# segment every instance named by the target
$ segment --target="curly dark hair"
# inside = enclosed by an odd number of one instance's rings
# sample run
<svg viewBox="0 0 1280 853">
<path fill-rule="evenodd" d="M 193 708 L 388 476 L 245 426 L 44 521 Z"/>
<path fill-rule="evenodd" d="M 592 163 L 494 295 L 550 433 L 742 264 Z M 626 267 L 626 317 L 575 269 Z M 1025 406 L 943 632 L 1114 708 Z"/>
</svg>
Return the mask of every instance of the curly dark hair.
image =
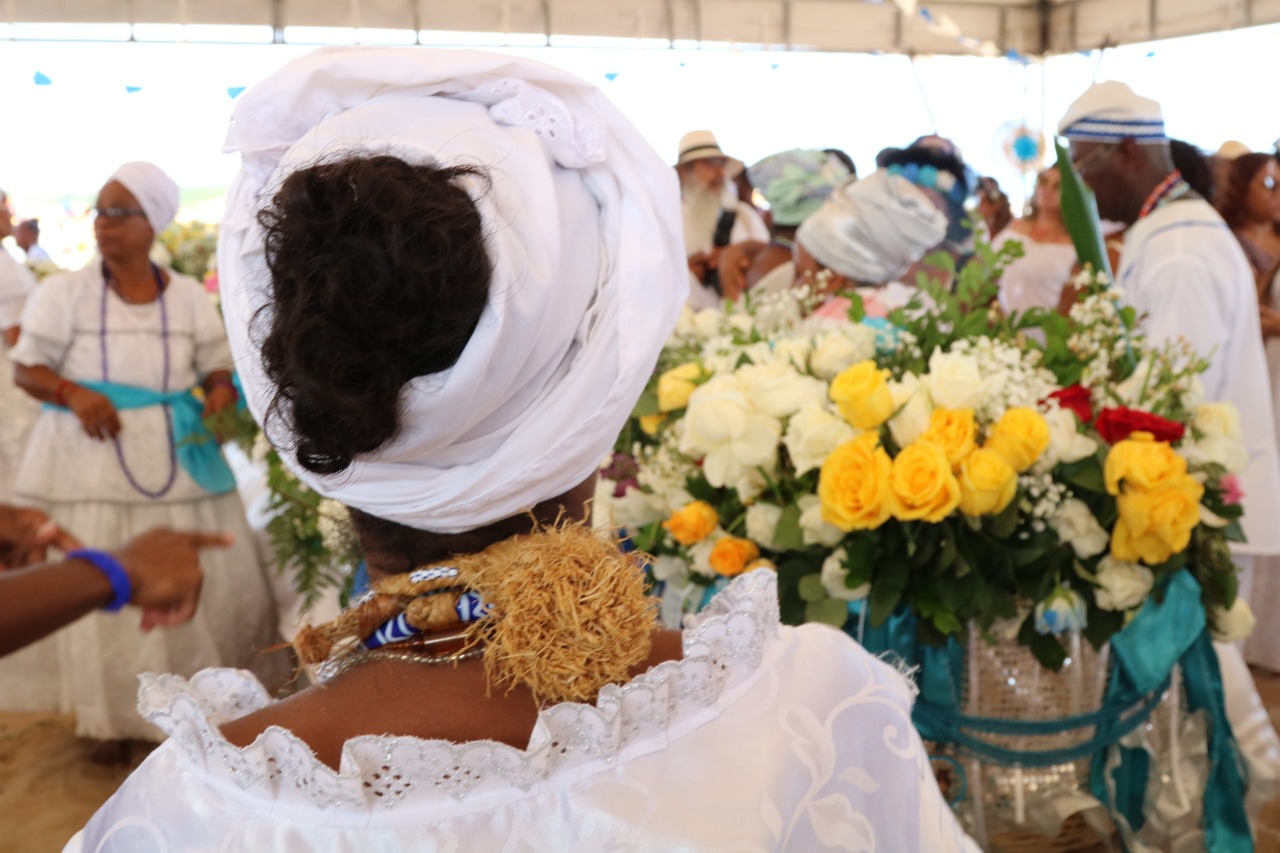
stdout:
<svg viewBox="0 0 1280 853">
<path fill-rule="evenodd" d="M 321 475 L 345 470 L 357 454 L 374 451 L 399 434 L 401 390 L 408 381 L 453 367 L 469 341 L 488 299 L 492 270 L 480 214 L 470 196 L 457 182 L 465 176 L 488 180 L 476 167 L 413 165 L 395 157 L 358 155 L 301 169 L 289 175 L 257 218 L 265 231 L 265 257 L 271 276 L 271 301 L 255 316 L 266 373 L 276 387 L 264 424 L 285 423 L 299 465 Z"/>
<path fill-rule="evenodd" d="M 1195 146 L 1185 141 L 1171 138 L 1168 143 L 1173 164 L 1190 187 L 1205 200 L 1213 201 L 1215 190 L 1213 171 L 1206 156 Z"/>
<path fill-rule="evenodd" d="M 1225 178 L 1219 190 L 1216 206 L 1226 222 L 1234 231 L 1246 225 L 1246 205 L 1251 183 L 1259 171 L 1274 159 L 1273 155 L 1264 153 L 1247 153 L 1233 160 L 1227 168 Z M 1276 229 L 1280 234 L 1280 226 Z"/>
</svg>

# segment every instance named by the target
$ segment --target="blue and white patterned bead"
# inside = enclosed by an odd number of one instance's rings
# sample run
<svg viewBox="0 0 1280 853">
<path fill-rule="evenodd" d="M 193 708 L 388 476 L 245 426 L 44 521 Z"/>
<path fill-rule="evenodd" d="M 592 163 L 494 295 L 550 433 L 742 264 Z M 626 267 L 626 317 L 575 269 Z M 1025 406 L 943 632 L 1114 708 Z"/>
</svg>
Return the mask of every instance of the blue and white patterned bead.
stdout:
<svg viewBox="0 0 1280 853">
<path fill-rule="evenodd" d="M 459 570 L 455 567 L 441 566 L 425 569 L 419 569 L 411 572 L 409 578 L 412 583 L 421 583 L 444 579 L 450 579 L 457 578 Z"/>
<path fill-rule="evenodd" d="M 489 615 L 493 608 L 492 604 L 486 603 L 478 593 L 472 592 L 465 592 L 459 596 L 456 605 L 456 611 L 461 622 L 466 623 L 477 621 Z"/>
<path fill-rule="evenodd" d="M 409 624 L 405 615 L 401 614 L 384 622 L 365 642 L 366 648 L 371 649 L 408 639 L 420 633 L 418 629 Z"/>
</svg>

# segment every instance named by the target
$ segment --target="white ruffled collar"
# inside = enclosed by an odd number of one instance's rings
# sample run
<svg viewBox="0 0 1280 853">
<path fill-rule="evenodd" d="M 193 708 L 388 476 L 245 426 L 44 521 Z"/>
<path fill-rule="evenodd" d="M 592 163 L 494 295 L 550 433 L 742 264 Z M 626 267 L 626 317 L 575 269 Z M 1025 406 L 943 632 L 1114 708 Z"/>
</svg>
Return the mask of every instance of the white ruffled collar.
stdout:
<svg viewBox="0 0 1280 853">
<path fill-rule="evenodd" d="M 483 792 L 524 791 L 569 769 L 585 774 L 595 762 L 601 769 L 653 750 L 718 716 L 723 699 L 731 700 L 741 684 L 758 671 L 768 642 L 777 636 L 778 610 L 775 573 L 761 569 L 738 577 L 714 599 L 683 634 L 683 660 L 664 662 L 623 685 L 608 685 L 600 691 L 596 704 L 562 703 L 540 712 L 527 750 L 487 740 L 462 743 L 406 737 L 360 736 L 345 742 L 338 772 L 317 760 L 309 746 L 285 728 L 270 726 L 250 745 L 240 749 L 223 738 L 218 726 L 273 703 L 263 686 L 247 671 L 223 668 L 207 669 L 188 679 L 172 675 L 142 675 L 138 704 L 139 714 L 169 734 L 170 741 L 208 774 L 257 797 L 314 807 L 389 808 L 403 802 L 455 801 Z"/>
</svg>

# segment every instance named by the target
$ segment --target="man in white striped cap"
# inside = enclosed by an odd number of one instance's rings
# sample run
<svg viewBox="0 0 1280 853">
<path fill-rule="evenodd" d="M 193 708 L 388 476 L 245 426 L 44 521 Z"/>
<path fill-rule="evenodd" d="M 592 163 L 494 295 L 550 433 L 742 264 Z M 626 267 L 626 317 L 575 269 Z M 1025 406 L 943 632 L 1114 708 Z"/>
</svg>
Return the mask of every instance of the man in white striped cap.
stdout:
<svg viewBox="0 0 1280 853">
<path fill-rule="evenodd" d="M 1076 169 L 1097 195 L 1099 216 L 1129 225 L 1115 279 L 1127 302 L 1136 309 L 1153 344 L 1184 337 L 1211 364 L 1202 377 L 1205 400 L 1231 402 L 1239 409 L 1241 429 L 1250 459 L 1241 475 L 1247 543 L 1233 545 L 1233 558 L 1241 570 L 1239 594 L 1249 602 L 1255 555 L 1280 555 L 1280 470 L 1275 439 L 1270 383 L 1261 339 L 1257 300 L 1251 270 L 1235 237 L 1212 206 L 1190 188 L 1173 165 L 1160 104 L 1136 94 L 1123 83 L 1111 81 L 1093 85 L 1069 107 L 1057 131 L 1068 140 Z M 1275 761 L 1259 762 L 1276 744 L 1275 734 L 1259 711 L 1249 675 L 1236 645 L 1216 644 L 1223 672 L 1228 713 L 1254 778 L 1276 778 Z M 1254 600 L 1250 605 L 1267 614 L 1276 602 Z"/>
</svg>

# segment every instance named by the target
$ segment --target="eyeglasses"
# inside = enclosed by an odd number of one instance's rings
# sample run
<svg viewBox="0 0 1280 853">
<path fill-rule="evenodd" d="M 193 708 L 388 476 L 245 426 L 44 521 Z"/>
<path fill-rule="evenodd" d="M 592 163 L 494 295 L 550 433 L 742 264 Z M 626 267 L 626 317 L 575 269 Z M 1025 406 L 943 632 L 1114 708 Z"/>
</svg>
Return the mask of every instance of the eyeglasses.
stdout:
<svg viewBox="0 0 1280 853">
<path fill-rule="evenodd" d="M 1095 149 L 1072 163 L 1073 168 L 1078 174 L 1083 172 L 1084 168 L 1097 160 L 1105 154 L 1109 153 L 1117 147 L 1115 144 L 1105 144 Z"/>
<path fill-rule="evenodd" d="M 137 208 L 111 207 L 104 208 L 95 208 L 92 212 L 95 217 L 110 220 L 119 220 L 134 216 L 145 216 L 146 214 L 144 210 Z"/>
<path fill-rule="evenodd" d="M 1277 187 L 1277 181 L 1272 175 L 1265 175 L 1262 180 L 1262 185 L 1265 190 L 1274 192 Z"/>
</svg>

